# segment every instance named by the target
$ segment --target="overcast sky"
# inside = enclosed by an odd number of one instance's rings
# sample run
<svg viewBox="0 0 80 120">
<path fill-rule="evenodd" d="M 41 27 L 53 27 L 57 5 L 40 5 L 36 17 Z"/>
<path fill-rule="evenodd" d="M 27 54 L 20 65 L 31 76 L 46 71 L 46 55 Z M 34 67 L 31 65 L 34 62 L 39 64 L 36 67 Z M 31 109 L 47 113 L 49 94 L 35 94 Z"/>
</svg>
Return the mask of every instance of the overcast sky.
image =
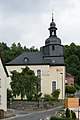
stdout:
<svg viewBox="0 0 80 120">
<path fill-rule="evenodd" d="M 33 46 L 34 46 L 38 48 L 45 45 L 45 38 L 46 40 L 49 36 L 49 33 L 48 28 L 49 28 L 52 16 L 52 11 L 53 9 L 54 18 L 55 24 L 56 22 L 56 27 L 58 28 L 57 32 L 57 36 L 62 39 L 62 45 L 69 44 L 72 42 L 73 42 L 80 45 L 80 0 L 0 0 L 0 42 L 4 42 L 8 44 L 7 45 L 11 46 L 11 44 L 15 42 L 16 43 L 20 42 L 22 46 L 27 45 L 25 46 L 29 48 Z"/>
</svg>

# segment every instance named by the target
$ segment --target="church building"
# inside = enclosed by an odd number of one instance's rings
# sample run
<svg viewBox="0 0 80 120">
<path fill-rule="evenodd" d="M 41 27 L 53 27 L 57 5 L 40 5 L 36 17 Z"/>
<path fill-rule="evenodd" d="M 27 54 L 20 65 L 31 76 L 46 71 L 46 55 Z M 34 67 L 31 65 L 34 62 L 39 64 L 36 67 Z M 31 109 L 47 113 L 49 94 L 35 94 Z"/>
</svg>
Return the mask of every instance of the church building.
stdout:
<svg viewBox="0 0 80 120">
<path fill-rule="evenodd" d="M 60 89 L 60 93 L 59 97 L 60 99 L 64 99 L 65 93 L 65 68 L 63 52 L 63 45 L 61 45 L 61 39 L 57 37 L 56 31 L 57 31 L 56 25 L 53 18 L 53 14 L 52 17 L 52 22 L 50 24 L 50 28 L 48 29 L 50 33 L 48 38 L 45 41 L 45 46 L 41 47 L 43 48 L 43 52 L 38 51 L 34 52 L 24 52 L 20 55 L 11 61 L 7 63 L 6 64 L 7 69 L 10 75 L 10 71 L 17 70 L 19 72 L 21 72 L 21 68 L 23 68 L 27 65 L 30 69 L 34 71 L 36 76 L 37 76 L 41 79 L 40 84 L 40 91 L 43 95 L 46 94 L 50 94 L 56 90 L 56 89 Z M 10 88 L 10 77 L 8 80 L 7 86 L 8 84 L 8 88 Z"/>
</svg>

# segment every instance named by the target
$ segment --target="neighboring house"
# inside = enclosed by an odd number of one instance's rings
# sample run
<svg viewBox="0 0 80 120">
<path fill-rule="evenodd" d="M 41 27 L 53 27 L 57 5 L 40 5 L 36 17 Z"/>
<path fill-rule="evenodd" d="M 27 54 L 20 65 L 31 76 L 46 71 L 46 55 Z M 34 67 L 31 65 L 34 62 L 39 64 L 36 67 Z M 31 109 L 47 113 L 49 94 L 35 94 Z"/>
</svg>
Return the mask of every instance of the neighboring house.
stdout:
<svg viewBox="0 0 80 120">
<path fill-rule="evenodd" d="M 40 84 L 40 92 L 42 92 L 44 94 L 50 94 L 56 90 L 56 89 L 60 89 L 60 94 L 59 98 L 62 99 L 64 99 L 65 93 L 65 67 L 63 53 L 63 45 L 61 45 L 61 41 L 60 38 L 57 37 L 56 33 L 57 27 L 56 29 L 56 24 L 54 23 L 53 16 L 52 17 L 52 23 L 51 21 L 49 30 L 50 34 L 49 39 L 48 37 L 45 41 L 45 46 L 43 46 L 43 52 L 38 51 L 34 52 L 25 52 L 20 55 L 8 63 L 6 65 L 7 69 L 9 72 L 10 75 L 10 71 L 17 70 L 19 72 L 21 72 L 21 68 L 25 67 L 26 65 L 35 72 L 35 75 L 39 77 L 41 79 Z M 10 79 L 9 77 L 8 84 L 9 89 L 10 87 Z M 38 39 L 37 37 L 36 39 Z"/>
<path fill-rule="evenodd" d="M 7 111 L 7 81 L 8 73 L 4 64 L 1 54 L 0 55 L 0 109 L 4 109 L 2 110 Z"/>
<path fill-rule="evenodd" d="M 66 77 L 65 84 L 67 86 L 74 86 L 74 76 L 68 73 L 66 73 Z"/>
</svg>

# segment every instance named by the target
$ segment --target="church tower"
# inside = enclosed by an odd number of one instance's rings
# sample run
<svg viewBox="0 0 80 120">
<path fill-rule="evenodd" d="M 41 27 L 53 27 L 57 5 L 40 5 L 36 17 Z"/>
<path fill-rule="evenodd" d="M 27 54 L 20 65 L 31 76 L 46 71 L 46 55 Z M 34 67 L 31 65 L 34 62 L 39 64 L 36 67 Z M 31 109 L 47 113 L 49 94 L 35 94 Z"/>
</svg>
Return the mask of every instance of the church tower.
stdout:
<svg viewBox="0 0 80 120">
<path fill-rule="evenodd" d="M 52 15 L 52 22 L 50 24 L 50 28 L 48 29 L 50 34 L 49 37 L 50 38 L 47 38 L 45 42 L 45 46 L 43 48 L 44 60 L 48 60 L 46 59 L 50 60 L 50 63 L 53 64 L 64 64 L 63 53 L 63 45 L 61 45 L 61 41 L 59 37 L 58 39 L 56 32 L 57 30 L 56 25 L 53 18 L 53 13 Z"/>
</svg>

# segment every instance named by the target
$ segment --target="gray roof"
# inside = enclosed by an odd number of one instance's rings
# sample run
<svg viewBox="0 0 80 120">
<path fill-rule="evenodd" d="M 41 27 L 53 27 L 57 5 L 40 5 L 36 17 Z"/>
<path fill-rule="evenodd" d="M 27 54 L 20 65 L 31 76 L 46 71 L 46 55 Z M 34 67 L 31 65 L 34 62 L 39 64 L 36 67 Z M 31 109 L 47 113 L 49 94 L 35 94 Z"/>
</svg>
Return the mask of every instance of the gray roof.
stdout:
<svg viewBox="0 0 80 120">
<path fill-rule="evenodd" d="M 45 44 L 46 45 L 47 45 L 54 44 L 52 45 L 58 44 L 56 45 L 61 45 L 61 41 L 60 38 L 59 38 L 56 36 L 50 36 L 50 37 L 46 39 Z"/>
<path fill-rule="evenodd" d="M 64 65 L 64 58 L 60 56 L 58 57 L 53 56 L 52 58 L 48 57 L 45 58 L 43 54 L 43 52 L 35 51 L 37 52 L 25 52 L 20 55 L 11 61 L 5 64 L 8 65 L 26 65 L 24 64 L 31 65 L 44 65 L 42 64 L 46 65 L 44 64 L 53 65 L 58 65 L 56 64 L 60 65 Z"/>
</svg>

